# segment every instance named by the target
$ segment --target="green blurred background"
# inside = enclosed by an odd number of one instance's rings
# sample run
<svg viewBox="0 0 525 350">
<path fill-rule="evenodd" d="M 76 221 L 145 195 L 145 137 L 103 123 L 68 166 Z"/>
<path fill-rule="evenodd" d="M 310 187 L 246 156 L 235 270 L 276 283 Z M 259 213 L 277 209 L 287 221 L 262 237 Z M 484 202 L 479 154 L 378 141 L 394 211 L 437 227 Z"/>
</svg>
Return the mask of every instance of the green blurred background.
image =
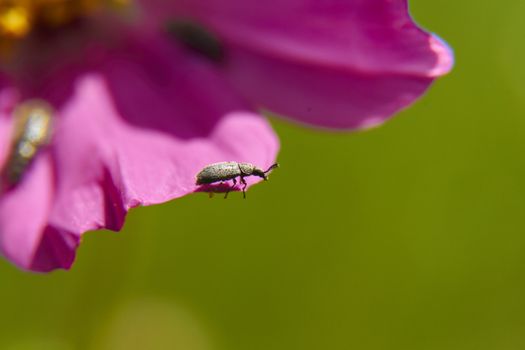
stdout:
<svg viewBox="0 0 525 350">
<path fill-rule="evenodd" d="M 72 271 L 41 275 L 25 274 L 5 262 L 0 262 L 0 349 L 55 349 L 59 350 L 108 349 L 262 350 L 299 349 L 507 350 L 525 349 L 525 102 L 525 4 L 522 0 L 492 1 L 466 0 L 412 0 L 412 12 L 417 21 L 441 36 L 455 49 L 457 64 L 452 74 L 437 82 L 423 99 L 383 127 L 362 133 L 336 134 L 308 130 L 279 120 L 272 121 L 282 141 L 281 165 L 268 182 L 252 188 L 245 202 L 237 192 L 227 201 L 196 194 L 164 205 L 133 210 L 122 233 L 99 232 L 87 234 Z"/>
</svg>

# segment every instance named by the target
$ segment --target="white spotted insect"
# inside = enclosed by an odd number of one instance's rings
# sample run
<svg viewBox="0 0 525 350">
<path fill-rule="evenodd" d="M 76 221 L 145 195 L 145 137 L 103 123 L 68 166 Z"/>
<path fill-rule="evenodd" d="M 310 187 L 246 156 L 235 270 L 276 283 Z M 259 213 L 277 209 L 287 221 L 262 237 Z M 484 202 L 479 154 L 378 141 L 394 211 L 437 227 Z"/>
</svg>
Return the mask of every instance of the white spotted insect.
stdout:
<svg viewBox="0 0 525 350">
<path fill-rule="evenodd" d="M 272 165 L 265 171 L 249 163 L 241 163 L 232 161 L 230 162 L 221 162 L 208 165 L 201 170 L 196 176 L 196 185 L 201 185 L 212 184 L 218 182 L 224 182 L 229 180 L 233 180 L 233 184 L 226 193 L 224 198 L 227 198 L 228 193 L 236 186 L 238 177 L 241 184 L 243 185 L 242 190 L 244 199 L 246 196 L 246 191 L 247 184 L 244 177 L 253 176 L 257 176 L 267 180 L 268 178 L 267 174 L 276 167 L 280 166 L 276 163 Z"/>
<path fill-rule="evenodd" d="M 52 128 L 52 122 L 54 113 L 52 107 L 44 101 L 38 100 L 30 100 L 21 104 L 15 109 L 14 114 L 15 124 L 10 153 L 4 167 L 1 172 L 2 183 L 3 187 L 9 188 L 15 186 L 22 178 L 26 170 L 38 153 L 42 147 L 46 145 L 50 140 Z"/>
</svg>

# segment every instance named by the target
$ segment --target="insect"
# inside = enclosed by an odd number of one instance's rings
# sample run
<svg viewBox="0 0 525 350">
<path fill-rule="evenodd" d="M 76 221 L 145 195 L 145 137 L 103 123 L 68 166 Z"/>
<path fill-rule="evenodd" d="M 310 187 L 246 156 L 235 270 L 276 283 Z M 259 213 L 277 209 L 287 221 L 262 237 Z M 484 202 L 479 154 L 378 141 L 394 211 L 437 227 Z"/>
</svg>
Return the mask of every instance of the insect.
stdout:
<svg viewBox="0 0 525 350">
<path fill-rule="evenodd" d="M 265 171 L 249 163 L 242 163 L 231 161 L 233 162 L 222 162 L 211 164 L 203 168 L 196 176 L 196 184 L 199 185 L 209 184 L 231 180 L 233 180 L 233 184 L 226 193 L 224 198 L 227 198 L 228 193 L 237 185 L 237 177 L 241 178 L 239 182 L 243 185 L 242 190 L 244 199 L 246 196 L 246 191 L 247 184 L 244 177 L 253 176 L 257 176 L 266 180 L 268 179 L 267 174 L 273 169 L 280 166 L 276 163 L 272 165 Z"/>
<path fill-rule="evenodd" d="M 170 21 L 167 26 L 167 31 L 177 40 L 188 49 L 209 59 L 215 62 L 220 62 L 224 60 L 225 53 L 220 41 L 203 27 L 201 27 L 197 24 L 186 20 L 178 20 L 174 21 Z"/>
<path fill-rule="evenodd" d="M 15 109 L 14 114 L 15 121 L 14 134 L 9 155 L 1 174 L 3 186 L 11 187 L 17 184 L 23 176 L 26 169 L 31 163 L 41 148 L 49 142 L 51 134 L 52 119 L 54 114 L 52 108 L 46 102 L 38 100 L 30 100 L 21 104 Z"/>
</svg>

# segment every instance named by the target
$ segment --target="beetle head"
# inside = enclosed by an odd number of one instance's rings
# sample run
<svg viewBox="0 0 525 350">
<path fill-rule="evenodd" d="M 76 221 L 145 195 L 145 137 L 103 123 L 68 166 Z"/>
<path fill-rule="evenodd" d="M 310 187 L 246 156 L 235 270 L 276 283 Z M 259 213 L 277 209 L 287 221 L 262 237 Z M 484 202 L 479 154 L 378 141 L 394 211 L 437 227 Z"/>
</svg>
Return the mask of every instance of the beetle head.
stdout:
<svg viewBox="0 0 525 350">
<path fill-rule="evenodd" d="M 262 169 L 257 169 L 257 171 L 254 171 L 254 175 L 256 175 L 262 177 L 265 181 L 269 179 L 268 178 L 267 174 L 272 170 L 275 168 L 279 167 L 279 165 L 280 164 L 276 163 L 272 165 L 265 171 L 260 170 Z"/>
</svg>

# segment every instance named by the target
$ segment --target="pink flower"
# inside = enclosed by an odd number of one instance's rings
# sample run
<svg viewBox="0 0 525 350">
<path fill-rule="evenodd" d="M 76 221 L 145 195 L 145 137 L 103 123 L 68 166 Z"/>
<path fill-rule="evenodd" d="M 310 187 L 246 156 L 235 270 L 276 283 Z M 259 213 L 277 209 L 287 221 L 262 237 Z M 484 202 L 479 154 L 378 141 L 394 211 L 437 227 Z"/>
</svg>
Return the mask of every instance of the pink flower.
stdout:
<svg viewBox="0 0 525 350">
<path fill-rule="evenodd" d="M 222 71 L 240 92 L 255 105 L 310 125 L 344 129 L 365 128 L 382 123 L 396 112 L 410 104 L 426 90 L 435 78 L 447 73 L 452 68 L 453 58 L 451 51 L 440 39 L 421 30 L 409 16 L 407 0 L 285 0 L 277 2 L 250 0 L 144 0 L 144 5 L 151 15 L 152 22 L 158 23 L 159 18 L 185 18 L 201 24 L 217 35 L 224 46 L 227 58 Z"/>
<path fill-rule="evenodd" d="M 56 23 L 46 17 L 46 8 L 26 8 L 28 28 L 11 34 L 1 23 L 6 10 L 0 7 L 0 143 L 0 164 L 5 178 L 14 152 L 16 107 L 33 98 L 44 100 L 55 108 L 49 145 L 41 147 L 12 186 L 5 186 L 0 198 L 0 250 L 5 257 L 24 270 L 45 271 L 71 267 L 82 233 L 102 228 L 119 230 L 130 207 L 164 202 L 195 191 L 195 174 L 208 163 L 233 160 L 249 162 L 265 168 L 274 162 L 279 148 L 277 138 L 266 120 L 256 110 L 262 108 L 310 125 L 350 129 L 377 125 L 418 98 L 437 77 L 449 71 L 453 56 L 441 41 L 417 28 L 410 18 L 405 0 L 283 0 L 276 6 L 264 1 L 202 0 L 148 1 L 138 8 L 139 16 L 115 16 L 103 9 L 93 12 L 75 7 Z M 168 21 L 173 29 L 171 36 L 164 31 Z"/>
</svg>

